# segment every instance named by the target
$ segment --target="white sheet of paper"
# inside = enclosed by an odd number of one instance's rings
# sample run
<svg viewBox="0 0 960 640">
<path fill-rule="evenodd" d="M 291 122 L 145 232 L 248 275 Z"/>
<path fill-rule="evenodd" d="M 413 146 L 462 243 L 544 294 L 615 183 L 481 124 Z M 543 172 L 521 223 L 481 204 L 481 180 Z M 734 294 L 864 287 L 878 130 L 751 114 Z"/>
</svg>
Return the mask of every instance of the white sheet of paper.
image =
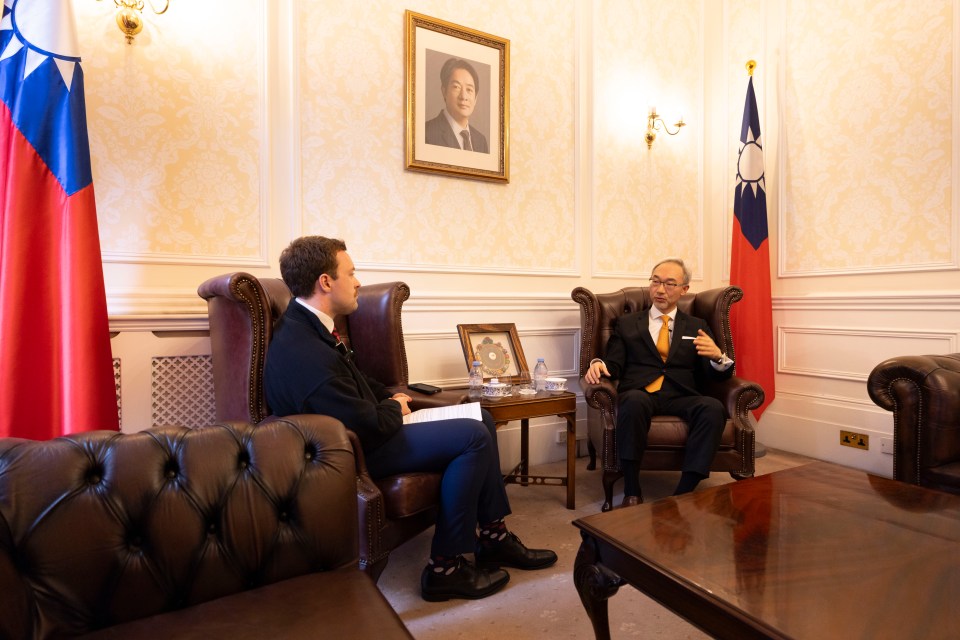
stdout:
<svg viewBox="0 0 960 640">
<path fill-rule="evenodd" d="M 403 417 L 403 424 L 411 424 L 419 422 L 443 420 L 461 418 L 471 418 L 479 421 L 482 419 L 479 401 L 470 403 L 421 409 L 413 412 Z"/>
</svg>

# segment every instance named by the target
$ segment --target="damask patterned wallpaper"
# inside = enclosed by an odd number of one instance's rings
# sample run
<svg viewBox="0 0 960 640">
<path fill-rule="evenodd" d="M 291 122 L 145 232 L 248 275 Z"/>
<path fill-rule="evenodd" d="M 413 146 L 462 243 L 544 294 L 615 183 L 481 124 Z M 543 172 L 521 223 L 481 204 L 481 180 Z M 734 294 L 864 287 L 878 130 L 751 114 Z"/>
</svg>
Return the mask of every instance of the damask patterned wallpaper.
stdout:
<svg viewBox="0 0 960 640">
<path fill-rule="evenodd" d="M 509 12 L 500 2 L 472 3 L 466 12 L 463 2 L 439 0 L 415 4 L 392 0 L 357 3 L 302 2 L 300 9 L 300 138 L 303 226 L 306 232 L 321 232 L 345 238 L 357 263 L 464 271 L 573 273 L 576 267 L 575 152 L 574 11 L 568 6 L 545 2 L 513 3 Z M 404 10 L 409 8 L 422 14 L 510 40 L 510 183 L 504 184 L 404 171 Z"/>
<path fill-rule="evenodd" d="M 702 2 L 689 0 L 660 5 L 655 11 L 637 11 L 633 0 L 616 0 L 594 4 L 594 60 L 593 221 L 594 268 L 598 274 L 643 277 L 658 258 L 670 256 L 683 257 L 697 275 L 703 274 L 704 186 L 701 161 L 703 130 L 703 67 L 704 43 Z M 644 141 L 648 110 L 653 105 L 670 127 L 682 117 L 687 124 L 675 137 L 661 131 L 649 150 Z"/>
<path fill-rule="evenodd" d="M 140 262 L 159 260 L 190 262 L 198 256 L 247 259 L 262 255 L 261 173 L 270 170 L 262 159 L 264 92 L 263 2 L 259 0 L 212 0 L 185 3 L 174 0 L 168 13 L 157 17 L 145 8 L 146 27 L 129 46 L 113 20 L 113 2 L 88 2 L 74 2 L 82 44 L 88 123 L 102 247 L 106 261 L 124 259 Z"/>
<path fill-rule="evenodd" d="M 788 275 L 943 267 L 957 260 L 956 233 L 949 233 L 959 219 L 954 208 L 957 106 L 953 101 L 957 91 L 951 78 L 956 65 L 955 1 L 939 0 L 919 3 L 890 0 L 846 0 L 842 3 L 790 0 L 785 16 L 783 118 L 787 134 L 785 141 L 783 271 Z"/>
<path fill-rule="evenodd" d="M 363 270 L 437 274 L 440 289 L 455 287 L 458 274 L 486 274 L 488 290 L 567 292 L 578 283 L 613 288 L 642 279 L 653 260 L 666 254 L 685 256 L 703 283 L 715 287 L 726 279 L 738 129 L 746 80 L 744 60 L 758 59 L 757 89 L 766 144 L 772 254 L 776 257 L 774 291 L 822 293 L 820 277 L 808 284 L 791 277 L 956 268 L 958 236 L 954 189 L 957 111 L 953 103 L 957 0 L 932 0 L 904 10 L 901 2 L 772 0 L 636 2 L 629 0 L 488 2 L 469 7 L 453 0 L 338 2 L 331 0 L 174 0 L 167 14 L 153 17 L 130 47 L 114 25 L 112 3 L 75 0 L 86 76 L 88 118 L 108 295 L 126 296 L 123 309 L 188 308 L 203 309 L 192 290 L 207 277 L 239 267 L 275 271 L 277 250 L 298 232 L 344 236 Z M 501 184 L 404 171 L 404 9 L 409 9 L 511 40 L 510 183 Z M 675 137 L 661 132 L 651 151 L 642 142 L 647 109 L 653 104 L 670 124 L 682 115 L 688 125 Z M 863 280 L 853 285 L 882 290 L 883 282 Z"/>
</svg>

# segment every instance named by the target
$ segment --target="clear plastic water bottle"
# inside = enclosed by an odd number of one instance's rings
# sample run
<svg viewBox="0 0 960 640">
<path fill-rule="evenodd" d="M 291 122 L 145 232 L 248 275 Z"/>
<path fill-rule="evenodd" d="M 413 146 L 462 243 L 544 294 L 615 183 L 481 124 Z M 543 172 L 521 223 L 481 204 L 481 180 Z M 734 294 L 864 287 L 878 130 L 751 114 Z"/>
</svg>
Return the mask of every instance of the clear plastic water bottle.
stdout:
<svg viewBox="0 0 960 640">
<path fill-rule="evenodd" d="M 475 400 L 479 400 L 482 394 L 483 378 L 480 361 L 474 360 L 469 375 L 469 397 Z"/>
<path fill-rule="evenodd" d="M 548 375 L 548 370 L 544 358 L 538 358 L 537 363 L 534 369 L 533 376 L 535 389 L 538 392 L 545 390 L 545 382 Z"/>
</svg>

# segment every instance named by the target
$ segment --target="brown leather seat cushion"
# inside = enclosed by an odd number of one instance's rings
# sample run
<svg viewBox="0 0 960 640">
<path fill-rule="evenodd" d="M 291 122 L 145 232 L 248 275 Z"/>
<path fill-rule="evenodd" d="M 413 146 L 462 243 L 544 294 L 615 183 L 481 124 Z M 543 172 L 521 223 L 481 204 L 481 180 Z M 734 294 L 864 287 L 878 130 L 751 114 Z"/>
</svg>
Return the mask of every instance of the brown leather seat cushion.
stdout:
<svg viewBox="0 0 960 640">
<path fill-rule="evenodd" d="M 651 422 L 651 427 L 648 437 L 648 446 L 669 447 L 674 447 L 681 449 L 685 446 L 688 430 L 686 423 L 680 418 L 672 416 L 655 416 Z M 720 450 L 735 448 L 735 429 L 732 421 L 727 419 L 721 439 Z"/>
</svg>

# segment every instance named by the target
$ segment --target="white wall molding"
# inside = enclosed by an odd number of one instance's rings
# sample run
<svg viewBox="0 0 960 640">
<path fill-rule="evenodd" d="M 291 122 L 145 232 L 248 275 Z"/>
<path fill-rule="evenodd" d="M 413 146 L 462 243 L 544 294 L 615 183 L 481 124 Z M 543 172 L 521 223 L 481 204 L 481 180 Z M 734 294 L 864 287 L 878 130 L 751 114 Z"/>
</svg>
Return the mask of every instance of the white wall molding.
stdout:
<svg viewBox="0 0 960 640">
<path fill-rule="evenodd" d="M 959 251 L 956 243 L 952 243 L 951 247 L 952 259 L 938 263 L 923 263 L 888 265 L 886 266 L 837 269 L 812 269 L 788 271 L 785 265 L 786 257 L 786 252 L 782 252 L 784 258 L 779 261 L 778 277 L 785 278 L 816 277 L 823 276 L 839 276 L 899 273 L 907 273 L 931 271 L 960 270 L 960 263 L 957 258 Z M 954 212 L 954 227 L 960 226 L 956 212 Z"/>
<path fill-rule="evenodd" d="M 902 353 L 948 353 L 956 351 L 958 337 L 955 332 L 896 329 L 851 329 L 817 326 L 791 326 L 779 325 L 777 329 L 777 373 L 862 382 L 867 380 L 869 372 L 891 345 L 898 345 Z"/>
<path fill-rule="evenodd" d="M 442 311 L 446 312 L 505 311 L 538 312 L 543 311 L 576 311 L 578 307 L 569 294 L 549 293 L 525 293 L 483 294 L 464 292 L 455 292 L 451 293 L 412 293 L 410 299 L 404 303 L 404 312 L 427 312 Z"/>
<path fill-rule="evenodd" d="M 772 309 L 777 310 L 806 310 L 817 311 L 840 310 L 865 311 L 896 311 L 907 310 L 915 312 L 938 311 L 949 311 L 960 312 L 960 293 L 953 291 L 925 291 L 918 293 L 902 293 L 898 292 L 880 293 L 850 293 L 825 295 L 775 296 L 772 301 Z"/>
<path fill-rule="evenodd" d="M 206 316 L 201 317 L 194 315 L 167 315 L 162 317 L 154 316 L 137 316 L 109 317 L 109 328 L 112 333 L 131 332 L 139 332 L 159 334 L 168 332 L 199 331 L 209 331 L 209 324 Z"/>
<path fill-rule="evenodd" d="M 528 269 L 514 266 L 500 267 L 487 266 L 479 267 L 466 265 L 446 264 L 383 263 L 356 261 L 356 268 L 361 271 L 408 272 L 446 274 L 452 273 L 459 274 L 474 274 L 508 276 L 577 277 L 581 274 L 576 266 L 559 269 Z M 575 255 L 575 249 L 571 251 L 571 255 Z"/>
<path fill-rule="evenodd" d="M 195 288 L 189 290 L 164 288 L 114 288 L 107 291 L 107 306 L 112 325 L 114 321 L 124 318 L 136 318 L 143 322 L 154 318 L 160 329 L 170 317 L 190 315 L 196 317 L 201 317 L 206 323 L 207 303 L 197 293 Z"/>
<path fill-rule="evenodd" d="M 868 396 L 854 398 L 852 397 L 829 394 L 808 392 L 782 388 L 777 386 L 777 400 L 790 398 L 798 403 L 813 402 L 836 408 L 850 408 L 852 404 L 857 410 L 866 409 L 879 415 L 887 416 L 891 414 L 880 408 L 871 401 Z M 792 415 L 785 411 L 779 411 L 780 415 Z"/>
<path fill-rule="evenodd" d="M 190 266 L 224 266 L 236 271 L 245 268 L 262 268 L 270 266 L 266 257 L 266 243 L 264 239 L 261 243 L 259 256 L 249 257 L 243 257 L 224 255 L 192 255 L 161 253 L 151 253 L 108 251 L 102 251 L 102 262 L 109 263 Z M 261 214 L 261 222 L 265 224 L 266 218 Z M 262 238 L 266 238 L 266 232 L 262 229 Z"/>
</svg>

